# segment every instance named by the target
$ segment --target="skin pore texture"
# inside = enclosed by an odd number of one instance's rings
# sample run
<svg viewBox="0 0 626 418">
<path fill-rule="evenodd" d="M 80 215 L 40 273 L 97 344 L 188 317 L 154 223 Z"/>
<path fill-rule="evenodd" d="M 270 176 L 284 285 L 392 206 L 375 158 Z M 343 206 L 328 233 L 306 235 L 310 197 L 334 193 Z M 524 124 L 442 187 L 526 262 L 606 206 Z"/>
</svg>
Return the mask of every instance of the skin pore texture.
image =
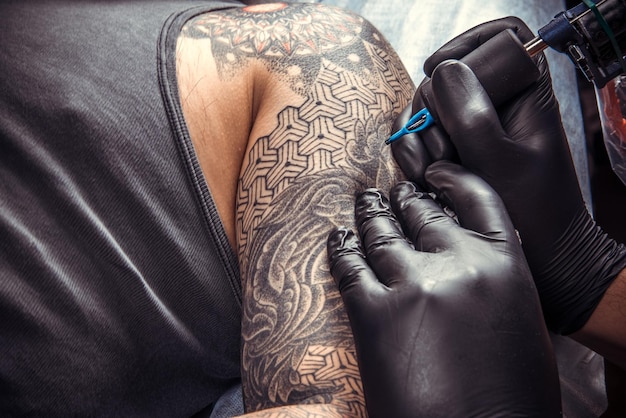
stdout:
<svg viewBox="0 0 626 418">
<path fill-rule="evenodd" d="M 354 194 L 370 186 L 387 190 L 402 177 L 383 141 L 388 137 L 392 122 L 411 99 L 415 88 L 399 59 L 384 37 L 364 19 L 344 10 L 318 4 L 292 4 L 274 3 L 206 13 L 191 19 L 182 30 L 177 51 L 179 89 L 185 117 L 196 152 L 226 232 L 239 257 L 243 293 L 242 346 L 242 377 L 246 412 L 262 411 L 261 416 L 310 416 L 315 415 L 366 416 L 363 393 L 350 326 L 326 260 L 326 238 L 334 226 L 354 224 Z M 298 407 L 282 406 L 309 404 Z"/>
</svg>

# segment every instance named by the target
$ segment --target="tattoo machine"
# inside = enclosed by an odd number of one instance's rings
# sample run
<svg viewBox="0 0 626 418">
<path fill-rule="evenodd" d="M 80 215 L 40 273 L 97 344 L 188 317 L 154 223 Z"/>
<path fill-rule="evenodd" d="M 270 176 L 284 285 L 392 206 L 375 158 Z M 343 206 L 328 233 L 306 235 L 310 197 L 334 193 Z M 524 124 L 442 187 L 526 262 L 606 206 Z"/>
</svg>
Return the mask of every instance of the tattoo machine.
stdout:
<svg viewBox="0 0 626 418">
<path fill-rule="evenodd" d="M 561 53 L 567 54 L 573 62 L 597 88 L 602 88 L 610 81 L 622 74 L 626 74 L 626 0 L 584 0 L 579 5 L 558 14 L 551 22 L 539 29 L 538 36 L 529 42 L 523 45 L 510 29 L 500 33 L 460 60 L 472 69 L 490 97 L 495 106 L 501 105 L 537 80 L 539 74 L 532 57 L 549 47 Z M 406 125 L 386 140 L 385 144 L 390 144 L 407 134 L 421 131 L 437 122 L 437 117 L 432 101 L 432 90 L 429 79 L 419 87 L 425 107 L 411 117 Z"/>
</svg>

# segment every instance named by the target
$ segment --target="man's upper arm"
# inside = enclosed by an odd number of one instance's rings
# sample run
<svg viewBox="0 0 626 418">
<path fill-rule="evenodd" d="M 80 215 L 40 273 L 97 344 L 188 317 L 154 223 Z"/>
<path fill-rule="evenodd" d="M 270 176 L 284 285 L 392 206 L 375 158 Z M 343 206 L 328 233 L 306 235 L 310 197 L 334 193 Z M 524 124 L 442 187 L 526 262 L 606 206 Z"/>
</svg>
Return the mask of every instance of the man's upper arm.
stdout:
<svg viewBox="0 0 626 418">
<path fill-rule="evenodd" d="M 315 4 L 288 5 L 279 3 L 203 15 L 194 22 L 211 39 L 211 49 L 221 81 L 225 83 L 253 67 L 255 83 L 265 86 L 256 99 L 254 122 L 240 172 L 236 202 L 236 230 L 243 290 L 242 371 L 245 404 L 248 412 L 284 405 L 303 403 L 334 404 L 345 415 L 364 416 L 365 408 L 353 340 L 344 307 L 326 263 L 326 238 L 333 226 L 353 223 L 355 191 L 374 186 L 387 189 L 395 182 L 398 174 L 389 149 L 384 146 L 392 121 L 411 98 L 414 88 L 400 61 L 381 35 L 359 16 L 338 9 Z"/>
</svg>

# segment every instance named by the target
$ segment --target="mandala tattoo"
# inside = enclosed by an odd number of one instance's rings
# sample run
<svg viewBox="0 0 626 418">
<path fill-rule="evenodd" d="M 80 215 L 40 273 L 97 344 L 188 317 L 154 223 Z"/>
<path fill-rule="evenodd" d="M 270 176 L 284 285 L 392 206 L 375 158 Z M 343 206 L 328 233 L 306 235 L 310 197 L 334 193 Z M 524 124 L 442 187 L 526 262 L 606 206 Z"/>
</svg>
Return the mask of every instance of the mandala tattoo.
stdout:
<svg viewBox="0 0 626 418">
<path fill-rule="evenodd" d="M 366 416 L 363 394 L 351 332 L 339 293 L 329 272 L 326 257 L 326 237 L 334 226 L 354 224 L 354 194 L 368 186 L 387 190 L 398 180 L 398 172 L 383 141 L 389 136 L 391 123 L 412 97 L 414 86 L 397 56 L 379 32 L 360 17 L 340 9 L 314 4 L 287 5 L 280 3 L 222 11 L 198 16 L 185 26 L 183 35 L 209 39 L 220 77 L 229 80 L 252 63 L 260 62 L 293 91 L 298 100 L 278 113 L 275 126 L 267 135 L 254 140 L 242 168 L 237 199 L 237 228 L 243 291 L 242 364 L 245 403 L 249 410 L 258 410 L 287 404 L 308 403 L 331 403 L 341 407 L 343 416 Z"/>
</svg>

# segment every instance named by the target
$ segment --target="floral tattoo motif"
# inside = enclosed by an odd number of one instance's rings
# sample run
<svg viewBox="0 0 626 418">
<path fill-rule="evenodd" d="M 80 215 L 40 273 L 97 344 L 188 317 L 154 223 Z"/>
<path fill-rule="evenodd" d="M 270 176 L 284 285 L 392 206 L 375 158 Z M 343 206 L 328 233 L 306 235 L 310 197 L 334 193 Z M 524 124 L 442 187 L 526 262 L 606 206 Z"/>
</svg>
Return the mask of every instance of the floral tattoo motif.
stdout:
<svg viewBox="0 0 626 418">
<path fill-rule="evenodd" d="M 275 4 L 251 6 L 239 9 L 234 9 L 217 14 L 205 14 L 195 19 L 193 26 L 186 26 L 190 31 L 187 36 L 209 37 L 217 44 L 221 44 L 231 51 L 236 50 L 255 56 L 287 57 L 322 54 L 355 41 L 363 25 L 363 19 L 356 15 L 344 13 L 338 14 L 328 14 L 328 7 L 319 5 L 307 5 L 303 7 L 290 7 L 284 3 L 273 3 Z"/>
<path fill-rule="evenodd" d="M 219 76 L 226 81 L 237 76 L 242 69 L 248 68 L 251 59 L 260 60 L 268 70 L 278 76 L 298 94 L 305 95 L 316 79 L 324 57 L 334 62 L 342 61 L 344 67 L 358 74 L 369 73 L 372 64 L 366 45 L 387 49 L 388 45 L 383 36 L 360 16 L 337 8 L 315 4 L 288 5 L 284 3 L 278 3 L 225 10 L 218 13 L 203 14 L 190 21 L 183 29 L 183 35 L 194 38 L 209 38 Z M 412 86 L 409 79 L 408 87 Z M 364 37 L 368 42 L 364 44 Z"/>
</svg>

